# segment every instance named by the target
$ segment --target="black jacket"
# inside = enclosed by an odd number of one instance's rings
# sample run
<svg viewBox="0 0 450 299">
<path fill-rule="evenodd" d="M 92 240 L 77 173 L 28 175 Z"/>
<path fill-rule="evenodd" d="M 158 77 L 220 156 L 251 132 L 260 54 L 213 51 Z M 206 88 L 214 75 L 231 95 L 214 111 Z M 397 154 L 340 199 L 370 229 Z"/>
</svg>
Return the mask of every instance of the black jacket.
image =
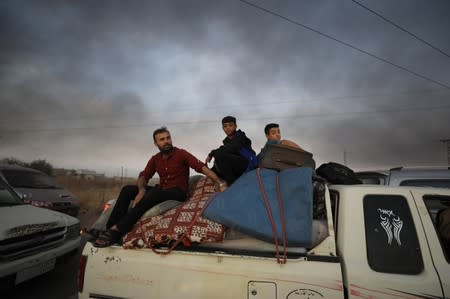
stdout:
<svg viewBox="0 0 450 299">
<path fill-rule="evenodd" d="M 221 151 L 232 154 L 240 155 L 240 151 L 243 147 L 244 148 L 248 149 L 250 152 L 255 153 L 251 146 L 251 140 L 247 137 L 243 131 L 239 130 L 237 130 L 234 134 L 232 139 L 231 139 L 227 137 L 223 140 L 223 145 L 218 148 L 211 151 L 209 155 L 214 158 L 216 151 Z"/>
</svg>

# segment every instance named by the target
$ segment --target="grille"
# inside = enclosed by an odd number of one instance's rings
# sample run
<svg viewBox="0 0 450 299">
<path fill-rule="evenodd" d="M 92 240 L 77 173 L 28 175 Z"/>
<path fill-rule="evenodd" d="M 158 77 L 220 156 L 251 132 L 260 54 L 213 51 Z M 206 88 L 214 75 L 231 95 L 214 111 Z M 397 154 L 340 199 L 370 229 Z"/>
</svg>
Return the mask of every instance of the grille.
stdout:
<svg viewBox="0 0 450 299">
<path fill-rule="evenodd" d="M 40 252 L 46 249 L 58 246 L 64 242 L 64 236 L 66 232 L 66 227 L 56 228 L 27 235 L 23 236 L 16 237 L 0 241 L 0 261 L 12 260 L 20 258 Z"/>
</svg>

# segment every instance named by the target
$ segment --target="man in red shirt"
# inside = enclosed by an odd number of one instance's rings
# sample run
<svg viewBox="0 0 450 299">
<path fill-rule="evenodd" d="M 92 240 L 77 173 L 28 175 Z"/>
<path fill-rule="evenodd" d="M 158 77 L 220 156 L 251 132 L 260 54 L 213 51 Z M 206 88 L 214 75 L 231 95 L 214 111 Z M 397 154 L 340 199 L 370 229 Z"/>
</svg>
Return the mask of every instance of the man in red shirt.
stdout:
<svg viewBox="0 0 450 299">
<path fill-rule="evenodd" d="M 223 181 L 203 163 L 196 158 L 191 154 L 183 149 L 176 148 L 172 144 L 170 133 L 165 126 L 154 131 L 153 135 L 154 143 L 161 152 L 151 157 L 145 168 L 140 174 L 136 185 L 128 185 L 123 187 L 108 221 L 106 226 L 108 230 L 100 234 L 93 245 L 99 247 L 107 247 L 119 241 L 122 236 L 131 230 L 133 226 L 145 212 L 157 204 L 167 200 L 185 201 L 188 189 L 189 175 L 189 167 L 200 173 L 202 173 L 213 180 L 218 186 L 220 191 L 226 190 L 227 184 Z M 154 187 L 147 186 L 148 181 L 152 178 L 155 173 L 158 173 L 160 180 L 160 184 Z M 128 209 L 131 201 L 133 201 L 131 210 Z"/>
</svg>

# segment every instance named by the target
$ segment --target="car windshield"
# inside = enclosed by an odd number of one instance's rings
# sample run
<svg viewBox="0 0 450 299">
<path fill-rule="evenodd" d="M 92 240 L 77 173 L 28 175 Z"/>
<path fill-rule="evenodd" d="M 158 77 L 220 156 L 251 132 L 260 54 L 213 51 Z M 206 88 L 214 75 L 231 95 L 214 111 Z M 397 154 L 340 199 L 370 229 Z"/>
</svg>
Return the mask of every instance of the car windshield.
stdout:
<svg viewBox="0 0 450 299">
<path fill-rule="evenodd" d="M 17 194 L 14 193 L 11 189 L 7 187 L 5 182 L 0 178 L 0 206 L 4 206 L 19 205 L 24 204 Z"/>
<path fill-rule="evenodd" d="M 50 189 L 63 189 L 55 182 L 54 178 L 51 177 L 42 173 L 35 172 L 24 170 L 13 170 L 9 169 L 7 170 L 3 170 L 3 173 L 6 179 L 11 186 L 17 188 L 27 188 Z"/>
</svg>

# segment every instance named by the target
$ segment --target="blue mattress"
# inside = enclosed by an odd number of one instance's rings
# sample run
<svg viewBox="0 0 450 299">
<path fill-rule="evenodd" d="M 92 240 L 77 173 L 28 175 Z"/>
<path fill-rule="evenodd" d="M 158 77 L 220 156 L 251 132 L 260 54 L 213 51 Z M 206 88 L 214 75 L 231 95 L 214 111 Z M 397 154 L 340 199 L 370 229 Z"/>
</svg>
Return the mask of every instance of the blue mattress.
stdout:
<svg viewBox="0 0 450 299">
<path fill-rule="evenodd" d="M 279 171 L 262 168 L 259 172 L 275 225 L 279 244 L 283 245 L 283 240 L 280 209 L 276 188 L 277 174 L 279 175 L 280 190 L 286 226 L 286 232 L 287 246 L 310 246 L 312 242 L 312 169 L 308 167 L 300 167 Z M 263 198 L 257 175 L 258 169 L 246 173 L 237 180 L 225 191 L 216 195 L 204 212 L 204 217 L 217 222 L 246 234 L 265 241 L 275 243 L 272 226 Z"/>
</svg>

